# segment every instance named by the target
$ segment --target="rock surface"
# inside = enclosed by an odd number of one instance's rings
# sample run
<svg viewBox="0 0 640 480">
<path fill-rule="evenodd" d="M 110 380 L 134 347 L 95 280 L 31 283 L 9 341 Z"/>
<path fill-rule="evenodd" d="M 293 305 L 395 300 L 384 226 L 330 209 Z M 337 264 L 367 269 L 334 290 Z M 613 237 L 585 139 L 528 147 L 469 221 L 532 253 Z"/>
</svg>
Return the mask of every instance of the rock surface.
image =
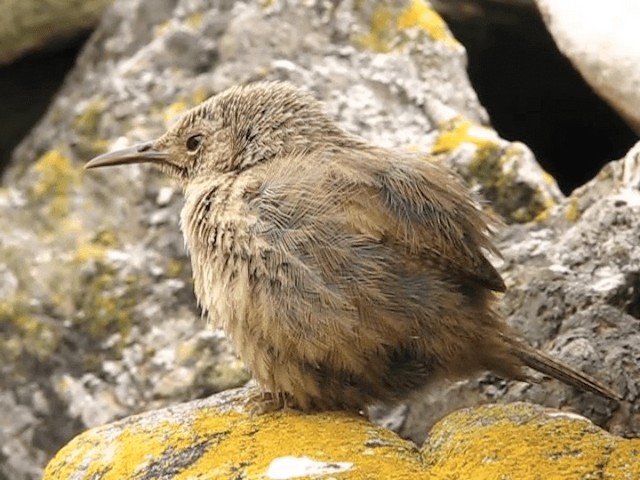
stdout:
<svg viewBox="0 0 640 480">
<path fill-rule="evenodd" d="M 508 383 L 491 381 L 491 376 L 474 381 L 444 385 L 442 391 L 428 395 L 412 403 L 399 430 L 404 435 L 421 442 L 432 424 L 452 409 L 499 399 L 510 402 L 524 400 L 557 408 L 568 407 L 619 433 L 631 436 L 640 436 L 639 380 L 640 376 L 640 249 L 636 246 L 640 233 L 640 142 L 621 160 L 608 164 L 597 177 L 530 223 L 509 225 L 501 233 L 500 243 L 505 262 L 500 268 L 507 284 L 503 310 L 509 321 L 530 342 L 569 364 L 598 378 L 635 403 L 623 425 L 612 424 L 612 405 L 600 398 L 570 390 L 553 380 L 545 379 L 540 384 Z M 385 419 L 397 424 L 399 420 Z"/>
<path fill-rule="evenodd" d="M 487 117 L 466 79 L 464 51 L 424 1 L 305 1 L 118 0 L 105 16 L 46 116 L 15 152 L 0 191 L 0 353 L 0 399 L 4 420 L 0 425 L 0 478 L 37 478 L 45 460 L 79 431 L 136 413 L 200 397 L 244 383 L 248 378 L 221 334 L 206 327 L 193 298 L 189 265 L 178 226 L 181 195 L 173 184 L 152 169 L 137 166 L 102 172 L 84 172 L 81 165 L 98 152 L 158 136 L 180 112 L 232 84 L 261 79 L 285 79 L 305 87 L 326 103 L 327 110 L 347 129 L 380 145 L 418 149 L 454 166 L 510 225 L 503 233 L 506 260 L 502 269 L 512 289 L 505 299 L 507 316 L 531 341 L 610 383 L 634 400 L 640 383 L 637 284 L 639 253 L 630 239 L 638 237 L 638 204 L 631 200 L 622 206 L 597 182 L 581 195 L 600 203 L 592 210 L 577 197 L 565 199 L 525 146 L 500 139 L 487 125 Z M 591 396 L 581 396 L 551 381 L 534 386 L 485 378 L 451 385 L 410 402 L 397 420 L 381 413 L 380 418 L 419 442 L 437 419 L 457 407 L 492 401 L 528 400 L 556 407 L 571 407 L 604 424 L 612 417 L 612 405 Z M 638 191 L 637 185 L 626 187 L 632 200 Z M 636 422 L 629 431 L 640 431 Z"/>
<path fill-rule="evenodd" d="M 588 83 L 603 98 L 624 118 L 635 132 L 640 135 L 640 45 L 638 41 L 638 20 L 640 16 L 640 3 L 634 0 L 611 0 L 604 4 L 596 2 L 582 2 L 578 5 L 572 0 L 535 0 L 546 24 L 560 50 L 566 55 Z"/>
<path fill-rule="evenodd" d="M 0 0 L 0 10 L 3 14 L 0 20 L 0 64 L 5 64 L 10 62 L 30 51 L 45 47 L 50 47 L 52 43 L 62 41 L 82 32 L 87 31 L 97 23 L 105 9 L 113 0 L 48 0 L 44 2 L 40 0 L 25 0 L 17 2 L 10 0 Z"/>
<path fill-rule="evenodd" d="M 637 460 L 640 440 L 625 440 L 607 434 L 583 417 L 521 403 L 487 406 L 455 412 L 438 423 L 421 449 L 385 429 L 372 426 L 366 419 L 335 413 L 308 415 L 292 412 L 253 416 L 247 413 L 247 390 L 225 392 L 206 399 L 146 413 L 93 429 L 78 436 L 60 451 L 46 468 L 44 480 L 56 480 L 64 478 L 104 480 L 128 478 L 188 479 L 241 478 L 245 479 L 342 478 L 354 480 L 371 478 L 443 480 L 453 478 L 494 479 L 498 478 L 575 480 L 589 478 L 637 478 L 640 473 L 640 464 Z"/>
</svg>

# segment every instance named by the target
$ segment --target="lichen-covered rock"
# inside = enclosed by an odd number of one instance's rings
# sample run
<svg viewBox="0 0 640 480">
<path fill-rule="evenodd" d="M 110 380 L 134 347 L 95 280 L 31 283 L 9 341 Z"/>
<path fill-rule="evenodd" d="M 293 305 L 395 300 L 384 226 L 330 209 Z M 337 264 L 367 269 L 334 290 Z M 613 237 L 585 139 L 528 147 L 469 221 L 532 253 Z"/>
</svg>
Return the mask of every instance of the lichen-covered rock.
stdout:
<svg viewBox="0 0 640 480">
<path fill-rule="evenodd" d="M 610 163 L 590 182 L 549 210 L 548 214 L 527 225 L 510 225 L 501 232 L 500 246 L 505 260 L 501 268 L 508 289 L 503 299 L 503 310 L 510 322 L 530 343 L 550 352 L 567 363 L 598 378 L 634 403 L 625 424 L 614 427 L 617 432 L 633 436 L 640 436 L 640 339 L 640 248 L 640 142 L 622 160 Z M 399 432 L 420 442 L 434 423 L 451 409 L 495 400 L 512 401 L 525 400 L 557 408 L 570 407 L 602 426 L 609 426 L 615 406 L 603 399 L 571 390 L 550 379 L 542 379 L 540 385 L 515 382 L 499 383 L 482 378 L 475 381 L 444 385 L 442 390 L 412 403 Z"/>
<path fill-rule="evenodd" d="M 233 84 L 262 79 L 289 80 L 312 91 L 346 129 L 382 146 L 417 149 L 457 168 L 509 223 L 549 220 L 566 202 L 552 179 L 544 174 L 524 145 L 502 141 L 487 127 L 487 116 L 466 79 L 464 51 L 425 0 L 348 1 L 117 0 L 107 12 L 44 118 L 14 153 L 0 192 L 0 317 L 0 390 L 4 420 L 0 425 L 0 474 L 10 478 L 34 478 L 44 459 L 81 430 L 145 410 L 203 396 L 246 382 L 247 376 L 221 334 L 208 329 L 193 300 L 189 265 L 177 223 L 182 198 L 174 184 L 152 169 L 138 166 L 85 174 L 81 165 L 96 153 L 160 135 L 180 112 Z M 592 372 L 605 360 L 618 368 L 601 376 L 636 399 L 638 394 L 630 387 L 640 376 L 626 365 L 639 351 L 630 343 L 635 322 L 614 306 L 619 322 L 602 330 L 599 319 L 575 317 L 563 343 L 545 344 L 560 330 L 555 316 L 539 331 L 536 317 L 521 321 L 516 309 L 530 307 L 507 296 L 511 318 L 538 345 L 567 348 L 558 353 Z M 525 398 L 560 406 L 571 405 L 606 422 L 612 407 L 590 397 L 583 399 L 552 382 L 527 389 L 521 384 L 483 381 L 457 384 L 412 402 L 408 417 L 394 424 L 419 441 L 430 424 L 457 405 L 497 399 Z M 508 255 L 504 271 L 512 285 L 544 287 L 543 281 L 524 276 L 527 264 L 536 265 L 537 257 L 524 258 L 524 246 L 514 254 L 522 268 L 516 270 Z M 571 308 L 557 288 L 542 291 L 569 312 Z M 518 242 L 537 224 L 508 230 L 519 232 Z M 549 244 L 558 239 L 549 233 Z"/>
<path fill-rule="evenodd" d="M 93 429 L 77 437 L 61 450 L 47 468 L 43 478 L 50 480 L 73 478 L 84 479 L 164 478 L 168 479 L 293 478 L 303 476 L 317 478 L 372 478 L 418 478 L 422 469 L 417 447 L 387 430 L 374 426 L 364 418 L 338 413 L 307 415 L 292 411 L 260 415 L 251 415 L 251 403 L 246 400 L 257 392 L 248 389 L 225 392 L 209 398 L 127 418 L 118 422 Z"/>
<path fill-rule="evenodd" d="M 307 415 L 291 411 L 255 416 L 249 415 L 248 390 L 226 392 L 206 399 L 131 417 L 81 434 L 60 450 L 46 468 L 44 480 L 74 479 L 119 480 L 123 478 L 208 479 L 241 478 L 245 479 L 342 478 L 353 480 L 373 478 L 388 479 L 431 479 L 473 478 L 477 480 L 503 478 L 558 480 L 575 480 L 589 478 L 637 478 L 640 472 L 637 456 L 640 451 L 640 440 L 625 440 L 611 436 L 580 416 L 545 409 L 527 404 L 495 405 L 455 412 L 437 424 L 421 450 L 387 430 L 370 424 L 366 419 L 339 413 Z"/>
<path fill-rule="evenodd" d="M 640 463 L 637 459 L 640 452 L 640 439 L 627 440 L 613 436 L 597 427 L 585 418 L 575 414 L 551 410 L 523 403 L 515 403 L 507 405 L 490 405 L 462 410 L 452 413 L 436 424 L 422 450 L 425 469 L 436 479 L 468 478 L 476 480 L 510 479 L 529 480 L 627 479 L 640 478 Z"/>
<path fill-rule="evenodd" d="M 9 0 L 0 0 L 0 10 L 3 14 L 0 18 L 0 64 L 8 63 L 30 51 L 47 46 L 56 41 L 64 40 L 80 32 L 87 31 L 97 23 L 102 13 L 113 0 L 48 0 L 44 2 L 40 0 L 25 0 L 17 2 Z"/>
</svg>

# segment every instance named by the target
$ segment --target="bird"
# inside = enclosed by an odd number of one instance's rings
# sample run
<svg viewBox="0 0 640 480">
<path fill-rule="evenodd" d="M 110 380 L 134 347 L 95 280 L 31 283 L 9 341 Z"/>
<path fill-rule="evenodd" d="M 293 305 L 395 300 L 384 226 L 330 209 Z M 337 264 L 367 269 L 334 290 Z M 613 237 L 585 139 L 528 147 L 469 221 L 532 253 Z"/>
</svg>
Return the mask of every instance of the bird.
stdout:
<svg viewBox="0 0 640 480">
<path fill-rule="evenodd" d="M 292 407 L 306 412 L 329 410 L 363 411 L 372 405 L 394 405 L 442 380 L 468 379 L 487 370 L 507 379 L 534 381 L 527 366 L 576 387 L 619 402 L 622 398 L 609 387 L 522 341 L 499 314 L 499 294 L 507 290 L 503 279 L 488 258 L 499 253 L 493 239 L 497 220 L 482 210 L 460 178 L 443 164 L 415 153 L 379 147 L 341 128 L 312 95 L 288 82 L 262 81 L 230 87 L 189 110 L 165 133 L 154 140 L 97 156 L 84 166 L 88 169 L 126 164 L 151 163 L 176 180 L 185 195 L 179 221 L 191 262 L 195 293 L 201 309 L 214 324 L 222 328 L 261 389 L 261 404 L 266 411 Z"/>
</svg>

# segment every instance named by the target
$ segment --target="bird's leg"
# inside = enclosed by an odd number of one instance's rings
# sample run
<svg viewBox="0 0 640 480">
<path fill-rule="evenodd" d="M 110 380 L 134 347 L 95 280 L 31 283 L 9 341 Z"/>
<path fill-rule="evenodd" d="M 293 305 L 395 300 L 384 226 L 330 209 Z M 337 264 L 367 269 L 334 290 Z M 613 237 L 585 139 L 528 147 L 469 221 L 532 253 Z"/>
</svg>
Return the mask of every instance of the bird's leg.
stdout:
<svg viewBox="0 0 640 480">
<path fill-rule="evenodd" d="M 282 410 L 296 409 L 294 400 L 290 395 L 284 392 L 277 392 L 275 393 L 262 390 L 259 390 L 249 397 L 247 402 L 251 415 L 260 415 Z"/>
</svg>

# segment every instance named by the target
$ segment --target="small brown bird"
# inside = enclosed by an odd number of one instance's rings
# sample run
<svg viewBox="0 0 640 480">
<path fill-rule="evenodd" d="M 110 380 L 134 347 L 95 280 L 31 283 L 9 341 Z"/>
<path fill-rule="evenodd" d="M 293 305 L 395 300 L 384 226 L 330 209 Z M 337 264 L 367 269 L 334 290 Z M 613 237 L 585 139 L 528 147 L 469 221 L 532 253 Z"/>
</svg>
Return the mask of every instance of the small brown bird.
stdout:
<svg viewBox="0 0 640 480">
<path fill-rule="evenodd" d="M 212 320 L 223 327 L 243 361 L 278 408 L 285 404 L 302 409 L 362 409 L 372 404 L 396 402 L 442 378 L 462 378 L 487 369 L 507 378 L 526 380 L 525 365 L 580 388 L 617 400 L 619 396 L 602 384 L 518 340 L 496 312 L 494 292 L 505 291 L 505 284 L 484 253 L 497 251 L 490 238 L 491 218 L 477 208 L 457 178 L 443 167 L 417 156 L 376 147 L 340 129 L 323 111 L 318 101 L 287 83 L 258 83 L 226 90 L 186 113 L 177 124 L 157 140 L 95 157 L 85 168 L 150 162 L 178 180 L 186 196 L 180 222 L 191 257 L 196 296 Z"/>
</svg>

